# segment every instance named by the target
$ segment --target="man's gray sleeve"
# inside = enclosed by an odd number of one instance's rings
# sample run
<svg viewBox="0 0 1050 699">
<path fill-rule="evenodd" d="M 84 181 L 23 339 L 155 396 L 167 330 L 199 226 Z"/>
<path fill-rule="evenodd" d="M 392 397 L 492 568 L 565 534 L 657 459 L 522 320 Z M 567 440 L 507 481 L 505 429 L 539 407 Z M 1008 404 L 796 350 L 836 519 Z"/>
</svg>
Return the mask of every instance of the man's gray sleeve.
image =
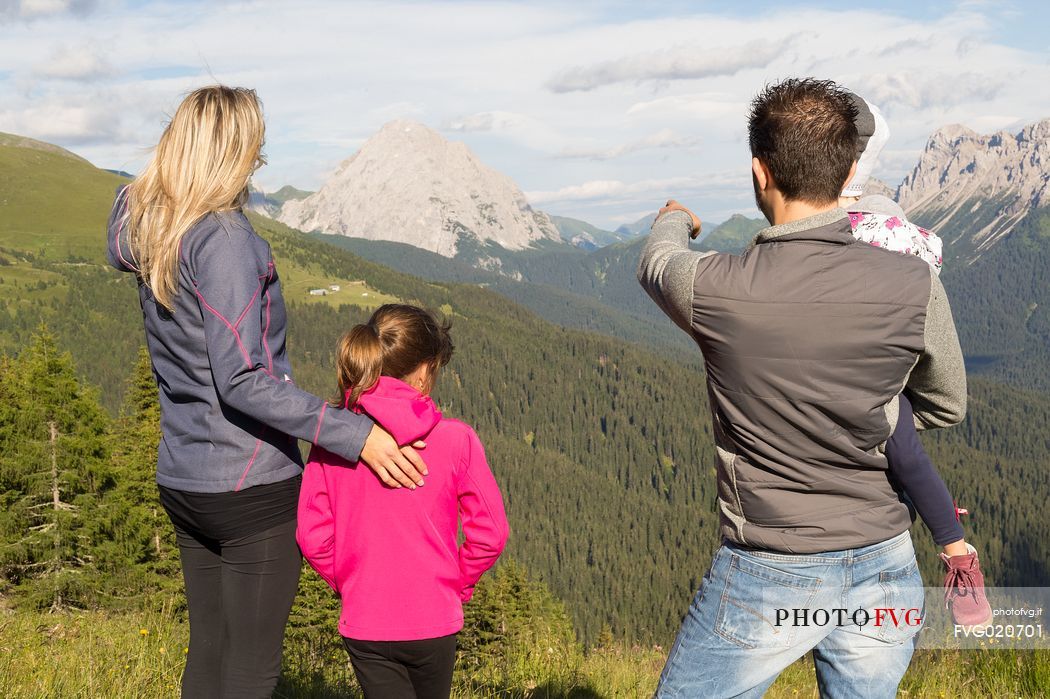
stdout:
<svg viewBox="0 0 1050 699">
<path fill-rule="evenodd" d="M 654 224 L 642 252 L 637 271 L 637 277 L 642 287 L 664 312 L 681 328 L 692 336 L 691 321 L 694 292 L 693 287 L 698 266 L 703 259 L 718 253 L 712 252 L 700 253 L 689 249 L 688 242 L 692 224 L 688 214 L 681 211 L 673 211 L 658 218 Z"/>
<path fill-rule="evenodd" d="M 914 410 L 915 425 L 917 429 L 939 428 L 958 424 L 965 416 L 967 400 L 966 378 L 963 357 L 951 311 L 944 289 L 938 277 L 931 268 L 931 289 L 927 310 L 924 334 L 925 348 L 909 378 L 907 386 Z"/>
</svg>

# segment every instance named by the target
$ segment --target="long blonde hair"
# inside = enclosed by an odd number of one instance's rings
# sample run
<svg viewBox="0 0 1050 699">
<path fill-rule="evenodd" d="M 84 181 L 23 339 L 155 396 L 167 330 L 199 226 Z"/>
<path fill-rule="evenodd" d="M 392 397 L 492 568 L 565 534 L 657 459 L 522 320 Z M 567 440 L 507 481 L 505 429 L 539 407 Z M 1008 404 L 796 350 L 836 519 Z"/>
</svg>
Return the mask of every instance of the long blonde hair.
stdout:
<svg viewBox="0 0 1050 699">
<path fill-rule="evenodd" d="M 140 274 L 158 302 L 171 311 L 178 289 L 179 250 L 182 238 L 202 217 L 210 213 L 240 209 L 247 201 L 249 177 L 265 162 L 261 152 L 265 136 L 262 106 L 254 90 L 216 85 L 195 90 L 185 97 L 162 134 L 151 161 L 128 188 L 125 222 L 129 244 L 139 263 Z"/>
</svg>

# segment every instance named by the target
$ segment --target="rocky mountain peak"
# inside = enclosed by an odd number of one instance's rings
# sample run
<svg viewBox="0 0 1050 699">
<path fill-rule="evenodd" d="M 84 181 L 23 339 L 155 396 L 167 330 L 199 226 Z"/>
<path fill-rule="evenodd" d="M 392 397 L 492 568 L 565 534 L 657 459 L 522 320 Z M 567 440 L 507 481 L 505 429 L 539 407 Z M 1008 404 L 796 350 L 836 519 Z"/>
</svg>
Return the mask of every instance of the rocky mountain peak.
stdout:
<svg viewBox="0 0 1050 699">
<path fill-rule="evenodd" d="M 448 141 L 438 132 L 412 120 L 396 120 L 386 124 L 353 155 L 344 161 L 316 193 L 302 200 L 286 202 L 278 215 L 278 220 L 303 230 L 406 243 L 450 257 L 455 256 L 461 242 L 494 243 L 506 249 L 522 249 L 544 239 L 559 240 L 557 229 L 547 215 L 532 210 L 518 186 L 509 178 L 482 164 L 464 143 Z"/>
<path fill-rule="evenodd" d="M 1044 119 L 1013 133 L 1002 131 L 993 134 L 981 135 L 961 125 L 945 126 L 931 135 L 918 163 L 897 189 L 897 199 L 912 219 L 934 230 L 953 243 L 961 243 L 958 249 L 973 258 L 1002 238 L 1032 209 L 1050 203 L 1050 119 Z"/>
</svg>

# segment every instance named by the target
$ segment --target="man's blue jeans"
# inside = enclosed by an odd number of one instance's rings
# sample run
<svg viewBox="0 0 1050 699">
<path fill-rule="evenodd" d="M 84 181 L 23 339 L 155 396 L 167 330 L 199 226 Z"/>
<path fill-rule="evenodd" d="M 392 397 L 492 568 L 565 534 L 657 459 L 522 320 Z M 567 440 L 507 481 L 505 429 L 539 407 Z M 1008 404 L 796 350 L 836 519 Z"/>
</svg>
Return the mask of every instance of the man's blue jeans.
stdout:
<svg viewBox="0 0 1050 699">
<path fill-rule="evenodd" d="M 786 667 L 812 649 L 821 697 L 833 699 L 893 697 L 913 655 L 913 642 L 924 612 L 924 591 L 908 531 L 889 540 L 863 548 L 807 555 L 782 554 L 723 545 L 716 554 L 685 619 L 664 668 L 656 694 L 659 698 L 681 697 L 712 699 L 735 697 L 760 697 Z"/>
</svg>

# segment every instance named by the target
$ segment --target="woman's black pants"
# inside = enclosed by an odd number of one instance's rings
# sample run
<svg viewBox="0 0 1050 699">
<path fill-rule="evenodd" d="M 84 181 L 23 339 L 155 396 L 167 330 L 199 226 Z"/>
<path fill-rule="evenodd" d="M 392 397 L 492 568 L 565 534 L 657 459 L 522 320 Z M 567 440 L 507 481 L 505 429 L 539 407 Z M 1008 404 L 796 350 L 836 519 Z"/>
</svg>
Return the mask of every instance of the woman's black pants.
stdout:
<svg viewBox="0 0 1050 699">
<path fill-rule="evenodd" d="M 259 699 L 271 697 L 280 673 L 284 631 L 297 588 L 301 564 L 301 555 L 295 539 L 296 522 L 294 518 L 285 523 L 239 538 L 216 540 L 176 526 L 189 611 L 190 639 L 187 662 L 182 682 L 182 698 L 187 699 Z"/>
</svg>

